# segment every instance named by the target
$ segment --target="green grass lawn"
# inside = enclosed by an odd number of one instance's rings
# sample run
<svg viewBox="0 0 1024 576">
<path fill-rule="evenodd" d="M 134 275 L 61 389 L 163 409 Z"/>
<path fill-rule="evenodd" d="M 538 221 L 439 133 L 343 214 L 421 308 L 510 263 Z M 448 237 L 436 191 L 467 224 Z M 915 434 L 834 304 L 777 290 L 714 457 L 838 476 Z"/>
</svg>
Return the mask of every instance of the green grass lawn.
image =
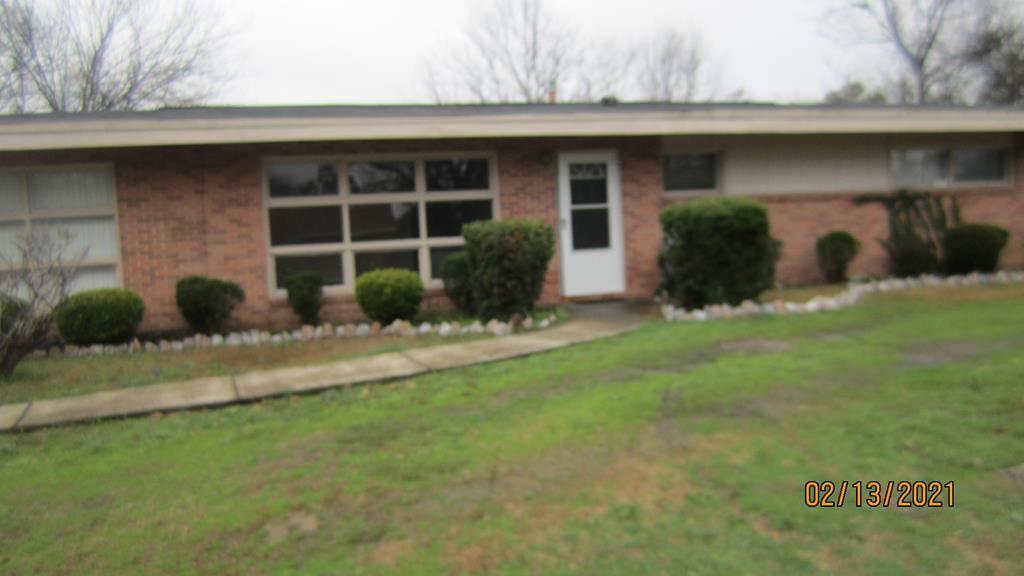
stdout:
<svg viewBox="0 0 1024 576">
<path fill-rule="evenodd" d="M 678 324 L 655 323 L 632 334 L 517 360 L 440 373 L 405 381 L 227 408 L 0 436 L 0 574 L 787 574 L 1024 574 L 1024 488 L 1006 472 L 1024 460 L 1024 287 L 917 291 L 876 297 L 853 309 L 835 313 Z M 807 508 L 803 502 L 806 480 L 954 480 L 955 509 Z"/>
</svg>

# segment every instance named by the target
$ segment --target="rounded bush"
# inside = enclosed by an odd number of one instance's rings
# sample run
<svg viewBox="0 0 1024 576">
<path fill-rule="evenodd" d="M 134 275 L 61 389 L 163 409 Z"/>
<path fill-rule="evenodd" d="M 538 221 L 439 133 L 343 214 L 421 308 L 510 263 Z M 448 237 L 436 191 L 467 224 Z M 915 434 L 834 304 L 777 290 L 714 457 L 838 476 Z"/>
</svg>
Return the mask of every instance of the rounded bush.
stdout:
<svg viewBox="0 0 1024 576">
<path fill-rule="evenodd" d="M 973 272 L 993 272 L 997 268 L 1000 255 L 1009 238 L 1009 231 L 998 226 L 982 224 L 963 224 L 949 229 L 944 237 L 944 246 L 946 262 L 946 269 L 949 274 L 965 274 Z"/>
<path fill-rule="evenodd" d="M 445 293 L 457 308 L 467 314 L 475 314 L 472 290 L 472 268 L 470 264 L 468 255 L 464 250 L 450 255 L 445 259 L 442 268 L 442 275 Z"/>
<path fill-rule="evenodd" d="M 765 207 L 751 200 L 735 198 L 706 198 L 671 206 L 661 213 L 664 242 L 661 257 L 666 289 L 686 307 L 697 307 L 719 303 L 738 304 L 744 300 L 757 298 L 762 292 L 774 285 L 774 267 L 781 244 L 770 235 L 768 214 Z"/>
<path fill-rule="evenodd" d="M 56 323 L 61 337 L 67 342 L 74 345 L 117 344 L 131 341 L 143 317 L 145 307 L 141 298 L 132 291 L 125 289 L 97 289 L 83 292 L 73 295 L 56 310 Z"/>
<path fill-rule="evenodd" d="M 506 320 L 514 314 L 529 315 L 541 293 L 549 262 L 553 254 L 553 233 L 551 227 L 539 221 L 513 219 L 509 220 L 478 222 L 464 225 L 463 233 L 471 274 L 472 300 L 477 312 L 482 318 Z"/>
<path fill-rule="evenodd" d="M 356 281 L 356 299 L 363 312 L 371 319 L 387 325 L 398 319 L 411 320 L 418 312 L 425 288 L 418 273 L 402 269 L 379 269 L 360 275 Z"/>
<path fill-rule="evenodd" d="M 323 281 L 321 275 L 315 272 L 300 272 L 287 277 L 285 284 L 289 304 L 304 324 L 317 325 L 322 299 L 322 291 Z"/>
<path fill-rule="evenodd" d="M 244 291 L 237 283 L 201 276 L 190 276 L 179 280 L 176 286 L 176 300 L 179 311 L 193 331 L 204 334 L 211 334 L 219 332 L 236 305 L 244 301 L 245 297 Z"/>
<path fill-rule="evenodd" d="M 846 231 L 832 231 L 818 239 L 816 246 L 818 264 L 827 283 L 842 283 L 846 281 L 848 265 L 856 256 L 860 248 L 860 242 L 850 233 Z"/>
</svg>

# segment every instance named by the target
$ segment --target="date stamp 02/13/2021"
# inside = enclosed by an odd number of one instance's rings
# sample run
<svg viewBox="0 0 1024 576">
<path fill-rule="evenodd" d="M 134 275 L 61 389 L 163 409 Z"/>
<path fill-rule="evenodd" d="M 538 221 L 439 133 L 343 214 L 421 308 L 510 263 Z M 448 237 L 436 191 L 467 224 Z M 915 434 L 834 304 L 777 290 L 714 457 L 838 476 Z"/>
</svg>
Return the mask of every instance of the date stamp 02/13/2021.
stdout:
<svg viewBox="0 0 1024 576">
<path fill-rule="evenodd" d="M 804 505 L 813 508 L 839 508 L 847 505 L 873 508 L 894 506 L 900 508 L 953 508 L 955 503 L 954 496 L 954 482 L 924 481 L 829 481 L 807 481 L 804 486 Z"/>
</svg>

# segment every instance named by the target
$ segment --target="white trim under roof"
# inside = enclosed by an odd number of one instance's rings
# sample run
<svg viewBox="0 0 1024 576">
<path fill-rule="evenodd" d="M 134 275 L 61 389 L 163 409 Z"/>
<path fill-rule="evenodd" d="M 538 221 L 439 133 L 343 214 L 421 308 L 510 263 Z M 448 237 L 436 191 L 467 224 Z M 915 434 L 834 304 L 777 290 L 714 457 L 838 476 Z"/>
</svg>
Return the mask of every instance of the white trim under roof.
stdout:
<svg viewBox="0 0 1024 576">
<path fill-rule="evenodd" d="M 146 113 L 63 115 L 0 118 L 0 151 L 18 151 L 123 147 L 322 141 L 544 137 L 788 134 L 1008 132 L 1024 131 L 1024 110 L 997 108 L 868 107 L 864 108 L 813 106 L 622 105 L 602 106 L 554 105 L 544 109 L 524 104 L 521 108 L 480 106 L 458 107 L 379 107 L 383 113 L 360 113 L 373 107 L 359 107 L 354 114 L 341 107 L 291 113 L 294 109 L 241 108 L 231 109 L 194 109 L 195 114 L 160 111 Z"/>
</svg>

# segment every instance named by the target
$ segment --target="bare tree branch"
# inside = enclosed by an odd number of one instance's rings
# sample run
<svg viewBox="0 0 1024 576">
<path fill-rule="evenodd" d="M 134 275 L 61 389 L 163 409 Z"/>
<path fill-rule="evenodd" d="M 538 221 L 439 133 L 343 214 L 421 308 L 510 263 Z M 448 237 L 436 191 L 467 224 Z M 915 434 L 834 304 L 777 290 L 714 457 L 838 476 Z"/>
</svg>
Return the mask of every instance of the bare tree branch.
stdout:
<svg viewBox="0 0 1024 576">
<path fill-rule="evenodd" d="M 688 102 L 696 99 L 703 83 L 704 55 L 703 43 L 696 31 L 687 34 L 675 29 L 665 29 L 641 49 L 640 66 L 637 80 L 642 92 L 642 97 L 646 99 L 665 102 L 678 101 Z"/>
</svg>

